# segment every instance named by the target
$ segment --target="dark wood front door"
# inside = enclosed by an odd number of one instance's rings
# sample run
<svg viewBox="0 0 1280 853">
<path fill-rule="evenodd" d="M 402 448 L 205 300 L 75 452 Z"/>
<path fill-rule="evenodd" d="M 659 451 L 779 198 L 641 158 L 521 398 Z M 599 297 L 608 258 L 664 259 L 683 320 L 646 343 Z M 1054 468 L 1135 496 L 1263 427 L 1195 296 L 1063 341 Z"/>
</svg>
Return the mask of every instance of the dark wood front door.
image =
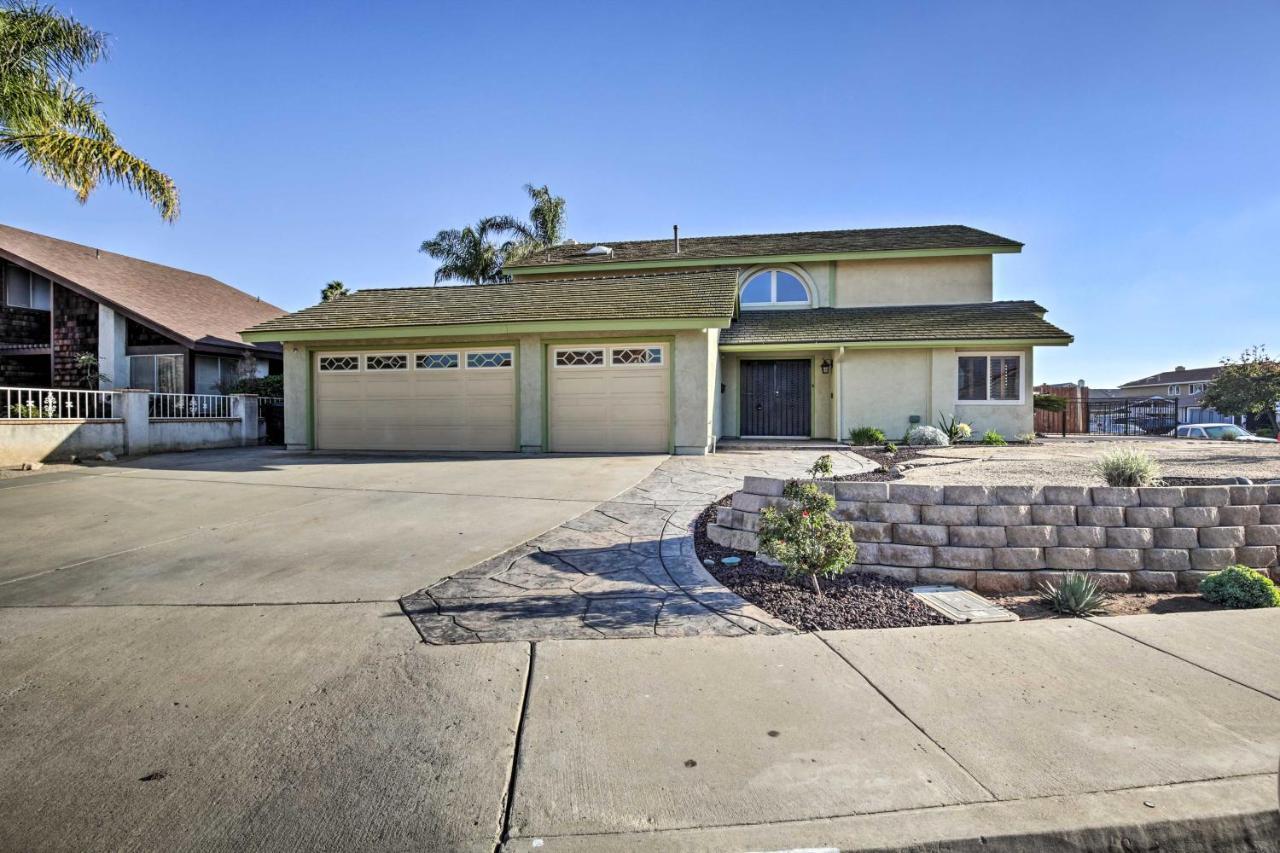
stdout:
<svg viewBox="0 0 1280 853">
<path fill-rule="evenodd" d="M 778 436 L 809 437 L 811 430 L 811 361 L 798 360 L 744 360 L 740 362 L 741 413 L 740 436 Z"/>
</svg>

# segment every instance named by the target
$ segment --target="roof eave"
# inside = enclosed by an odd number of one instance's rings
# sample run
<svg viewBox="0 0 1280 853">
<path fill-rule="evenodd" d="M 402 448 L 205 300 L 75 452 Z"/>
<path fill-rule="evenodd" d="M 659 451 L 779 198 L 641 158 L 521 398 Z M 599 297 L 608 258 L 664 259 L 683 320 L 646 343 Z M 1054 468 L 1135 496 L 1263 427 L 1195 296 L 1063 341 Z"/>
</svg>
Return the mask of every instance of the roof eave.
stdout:
<svg viewBox="0 0 1280 853">
<path fill-rule="evenodd" d="M 794 263 L 841 260 L 874 260 L 908 258 L 983 255 L 1022 252 L 1022 244 L 1010 245 L 930 249 L 885 250 L 875 251 L 833 252 L 715 257 L 711 258 L 671 258 L 647 260 L 521 265 L 504 266 L 503 273 L 510 275 L 520 275 L 680 267 L 729 266 L 755 265 L 770 263 Z"/>
<path fill-rule="evenodd" d="M 1039 338 L 930 339 L 890 339 L 866 341 L 819 340 L 790 342 L 736 343 L 721 343 L 718 348 L 722 351 L 733 352 L 737 351 L 798 350 L 821 348 L 875 349 L 902 348 L 976 347 L 995 346 L 1007 347 L 1044 346 L 1068 346 L 1074 342 L 1074 336 L 1067 335 L 1059 337 Z"/>
<path fill-rule="evenodd" d="M 441 338 L 480 335 L 499 337 L 520 334 L 568 332 L 645 331 L 728 328 L 732 319 L 726 315 L 722 317 L 694 317 L 615 319 L 521 321 L 515 322 L 346 327 L 336 328 L 300 328 L 277 330 L 251 328 L 240 332 L 243 339 L 254 342 L 333 341 L 428 338 Z"/>
</svg>

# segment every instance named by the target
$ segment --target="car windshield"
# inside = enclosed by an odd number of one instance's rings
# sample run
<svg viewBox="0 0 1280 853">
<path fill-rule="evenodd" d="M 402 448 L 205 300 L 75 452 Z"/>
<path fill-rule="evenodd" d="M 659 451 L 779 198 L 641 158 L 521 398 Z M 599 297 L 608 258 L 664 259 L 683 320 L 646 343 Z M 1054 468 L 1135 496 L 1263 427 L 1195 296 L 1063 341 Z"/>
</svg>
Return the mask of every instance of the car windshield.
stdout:
<svg viewBox="0 0 1280 853">
<path fill-rule="evenodd" d="M 1223 439 L 1228 437 L 1237 438 L 1251 435 L 1246 431 L 1238 426 L 1230 425 L 1214 426 L 1205 427 L 1205 431 L 1208 437 L 1215 439 Z"/>
</svg>

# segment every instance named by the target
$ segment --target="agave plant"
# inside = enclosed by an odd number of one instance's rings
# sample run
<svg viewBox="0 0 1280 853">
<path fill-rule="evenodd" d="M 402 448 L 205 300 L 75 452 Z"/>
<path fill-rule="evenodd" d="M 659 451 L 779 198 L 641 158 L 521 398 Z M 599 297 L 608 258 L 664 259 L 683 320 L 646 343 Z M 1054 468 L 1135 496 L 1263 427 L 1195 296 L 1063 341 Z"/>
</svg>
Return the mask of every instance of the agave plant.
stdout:
<svg viewBox="0 0 1280 853">
<path fill-rule="evenodd" d="M 1057 613 L 1078 617 L 1094 616 L 1103 613 L 1106 597 L 1094 580 L 1084 573 L 1067 572 L 1058 583 L 1048 582 L 1041 585 L 1041 602 L 1047 607 Z"/>
</svg>

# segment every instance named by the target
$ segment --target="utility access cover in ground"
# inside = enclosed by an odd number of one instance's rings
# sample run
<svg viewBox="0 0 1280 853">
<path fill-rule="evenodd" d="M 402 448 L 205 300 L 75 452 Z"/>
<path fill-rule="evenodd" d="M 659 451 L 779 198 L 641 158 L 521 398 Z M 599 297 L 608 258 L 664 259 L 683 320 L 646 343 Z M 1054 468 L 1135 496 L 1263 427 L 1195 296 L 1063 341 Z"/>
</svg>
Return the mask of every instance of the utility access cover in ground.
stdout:
<svg viewBox="0 0 1280 853">
<path fill-rule="evenodd" d="M 924 603 L 947 618 L 955 622 L 972 623 L 1018 621 L 1018 617 L 1012 612 L 995 604 L 972 591 L 948 585 L 911 587 L 911 592 Z"/>
</svg>

